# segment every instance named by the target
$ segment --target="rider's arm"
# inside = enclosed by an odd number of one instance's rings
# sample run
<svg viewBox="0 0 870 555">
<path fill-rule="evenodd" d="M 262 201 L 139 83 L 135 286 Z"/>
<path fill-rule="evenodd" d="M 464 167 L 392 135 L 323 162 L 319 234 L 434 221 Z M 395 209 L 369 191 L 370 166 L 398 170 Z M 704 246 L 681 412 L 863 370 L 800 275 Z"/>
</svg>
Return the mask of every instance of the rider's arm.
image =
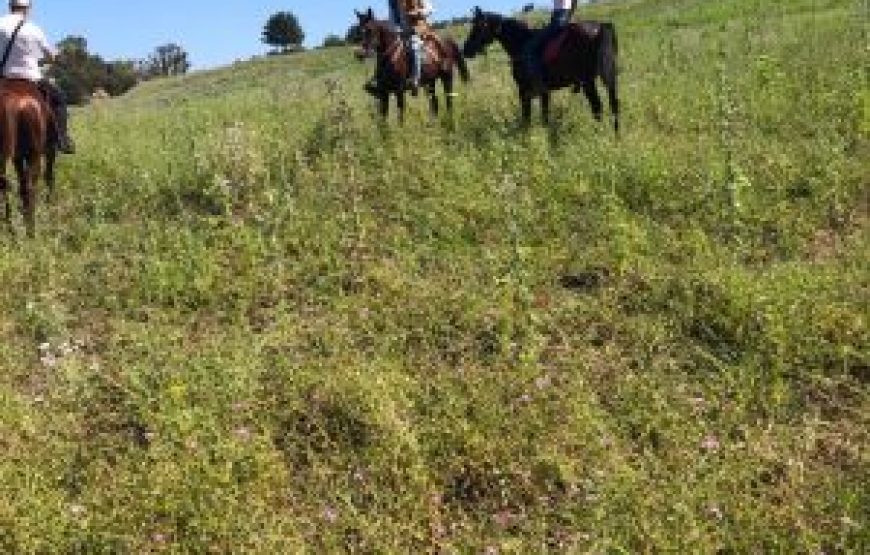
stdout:
<svg viewBox="0 0 870 555">
<path fill-rule="evenodd" d="M 40 30 L 37 37 L 38 42 L 43 55 L 43 60 L 47 62 L 52 62 L 56 58 L 58 54 L 57 50 L 48 40 L 44 33 Z"/>
</svg>

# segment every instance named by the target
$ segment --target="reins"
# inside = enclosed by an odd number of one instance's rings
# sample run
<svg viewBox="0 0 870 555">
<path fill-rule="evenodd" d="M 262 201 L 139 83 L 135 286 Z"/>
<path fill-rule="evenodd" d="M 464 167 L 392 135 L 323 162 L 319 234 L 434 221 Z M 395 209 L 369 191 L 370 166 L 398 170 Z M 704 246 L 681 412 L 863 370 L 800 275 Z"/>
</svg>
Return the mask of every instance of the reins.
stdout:
<svg viewBox="0 0 870 555">
<path fill-rule="evenodd" d="M 6 64 L 7 66 L 12 49 L 19 34 L 26 21 L 26 20 L 23 16 L 21 20 L 17 25 L 12 34 L 7 45 L 2 59 L 2 63 L 0 63 L 0 78 L 5 78 Z"/>
</svg>

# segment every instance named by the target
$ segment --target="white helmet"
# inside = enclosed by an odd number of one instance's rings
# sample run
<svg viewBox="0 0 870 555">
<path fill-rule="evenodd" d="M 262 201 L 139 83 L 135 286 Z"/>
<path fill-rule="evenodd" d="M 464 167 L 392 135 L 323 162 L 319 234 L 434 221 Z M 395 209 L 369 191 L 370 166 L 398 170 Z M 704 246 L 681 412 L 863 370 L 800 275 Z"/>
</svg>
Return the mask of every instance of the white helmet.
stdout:
<svg viewBox="0 0 870 555">
<path fill-rule="evenodd" d="M 9 8 L 30 8 L 32 3 L 31 4 L 31 0 L 9 0 Z"/>
</svg>

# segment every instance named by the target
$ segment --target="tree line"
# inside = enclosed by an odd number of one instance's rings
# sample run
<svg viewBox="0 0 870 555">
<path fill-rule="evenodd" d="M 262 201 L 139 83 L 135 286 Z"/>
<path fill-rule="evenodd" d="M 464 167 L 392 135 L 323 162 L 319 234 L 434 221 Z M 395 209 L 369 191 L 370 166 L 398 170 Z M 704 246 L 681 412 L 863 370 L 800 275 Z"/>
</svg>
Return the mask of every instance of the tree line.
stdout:
<svg viewBox="0 0 870 555">
<path fill-rule="evenodd" d="M 141 81 L 153 78 L 185 74 L 191 66 L 187 52 L 179 45 L 172 43 L 157 47 L 150 56 L 141 60 L 115 60 L 107 61 L 100 56 L 89 51 L 87 40 L 83 37 L 71 36 L 62 40 L 58 45 L 58 55 L 48 71 L 48 77 L 52 78 L 63 92 L 70 103 L 80 104 L 85 102 L 99 90 L 111 96 L 116 96 L 124 93 Z"/>
</svg>

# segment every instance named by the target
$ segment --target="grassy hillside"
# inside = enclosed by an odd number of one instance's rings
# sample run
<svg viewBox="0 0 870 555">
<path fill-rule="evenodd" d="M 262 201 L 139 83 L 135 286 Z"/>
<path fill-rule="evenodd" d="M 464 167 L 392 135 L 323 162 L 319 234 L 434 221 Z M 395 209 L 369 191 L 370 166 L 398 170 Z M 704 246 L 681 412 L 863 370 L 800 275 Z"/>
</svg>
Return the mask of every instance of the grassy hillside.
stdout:
<svg viewBox="0 0 870 555">
<path fill-rule="evenodd" d="M 502 52 L 472 61 L 473 83 L 461 90 L 455 122 L 428 120 L 423 99 L 414 102 L 406 128 L 379 126 L 360 87 L 370 70 L 342 48 L 256 62 L 142 86 L 129 96 L 75 112 L 75 133 L 81 153 L 63 160 L 58 201 L 40 207 L 38 239 L 0 237 L 0 553 L 333 553 L 865 552 L 868 548 L 870 376 L 868 190 L 870 99 L 867 77 L 868 21 L 862 2 L 846 0 L 632 0 L 583 10 L 585 16 L 613 19 L 620 33 L 625 132 L 620 141 L 593 120 L 580 96 L 559 94 L 552 129 L 518 130 L 516 102 Z"/>
</svg>

